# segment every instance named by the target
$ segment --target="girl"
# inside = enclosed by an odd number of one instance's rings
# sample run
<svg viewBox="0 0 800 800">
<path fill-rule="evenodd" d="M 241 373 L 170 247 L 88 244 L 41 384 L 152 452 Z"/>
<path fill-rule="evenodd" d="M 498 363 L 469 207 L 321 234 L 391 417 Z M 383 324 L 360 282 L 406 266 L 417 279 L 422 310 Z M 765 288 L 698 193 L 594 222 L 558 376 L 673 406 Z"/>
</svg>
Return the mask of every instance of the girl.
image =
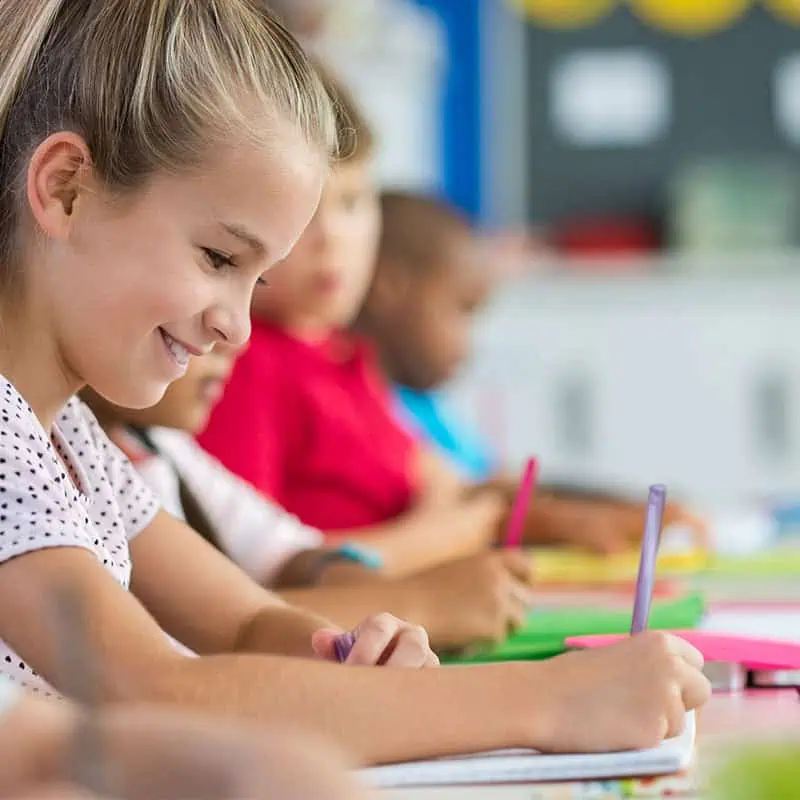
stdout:
<svg viewBox="0 0 800 800">
<path fill-rule="evenodd" d="M 334 138 L 329 100 L 296 43 L 255 0 L 5 0 L 0 6 L 0 259 L 3 269 L 0 422 L 0 667 L 13 680 L 41 690 L 65 688 L 43 602 L 65 583 L 87 609 L 88 650 L 99 666 L 94 686 L 98 702 L 128 701 L 169 703 L 309 730 L 333 738 L 363 764 L 514 745 L 553 750 L 601 750 L 650 744 L 680 729 L 685 712 L 709 696 L 697 651 L 679 640 L 658 634 L 639 636 L 602 652 L 569 654 L 541 664 L 511 664 L 471 669 L 369 669 L 357 665 L 381 663 L 424 666 L 435 662 L 422 631 L 381 615 L 361 625 L 346 669 L 332 663 L 334 633 L 315 617 L 284 606 L 163 510 L 74 394 L 85 384 L 116 405 L 142 407 L 158 402 L 168 384 L 217 342 L 243 343 L 248 336 L 251 293 L 263 272 L 287 254 L 315 211 Z M 164 631 L 201 655 L 194 657 L 173 648 Z"/>
<path fill-rule="evenodd" d="M 323 534 L 286 513 L 203 451 L 191 436 L 202 429 L 228 377 L 235 358 L 234 348 L 217 345 L 210 354 L 193 359 L 184 376 L 172 383 L 157 406 L 140 410 L 118 408 L 88 390 L 82 394 L 113 442 L 125 453 L 168 511 L 181 518 L 263 585 L 282 588 L 281 595 L 293 604 L 315 611 L 349 628 L 366 613 L 382 608 L 424 624 L 434 646 L 441 649 L 461 648 L 481 641 L 502 639 L 526 617 L 530 603 L 529 580 L 530 559 L 519 551 L 486 552 L 400 580 L 380 580 L 381 572 L 361 565 L 372 555 L 350 544 L 342 548 L 325 547 Z"/>
</svg>

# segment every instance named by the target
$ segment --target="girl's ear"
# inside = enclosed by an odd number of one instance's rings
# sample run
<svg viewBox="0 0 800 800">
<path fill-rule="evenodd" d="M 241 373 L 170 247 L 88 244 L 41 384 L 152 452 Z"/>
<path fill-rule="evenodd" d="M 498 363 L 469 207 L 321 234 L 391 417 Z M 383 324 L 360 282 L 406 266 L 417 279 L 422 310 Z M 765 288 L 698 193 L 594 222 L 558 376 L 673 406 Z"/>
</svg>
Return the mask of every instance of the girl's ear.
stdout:
<svg viewBox="0 0 800 800">
<path fill-rule="evenodd" d="M 69 233 L 80 194 L 84 189 L 84 183 L 92 165 L 89 149 L 82 137 L 72 132 L 63 131 L 50 136 L 37 147 L 29 163 L 27 175 L 27 199 L 31 213 L 40 230 L 48 236 L 57 239 L 64 239 Z"/>
</svg>

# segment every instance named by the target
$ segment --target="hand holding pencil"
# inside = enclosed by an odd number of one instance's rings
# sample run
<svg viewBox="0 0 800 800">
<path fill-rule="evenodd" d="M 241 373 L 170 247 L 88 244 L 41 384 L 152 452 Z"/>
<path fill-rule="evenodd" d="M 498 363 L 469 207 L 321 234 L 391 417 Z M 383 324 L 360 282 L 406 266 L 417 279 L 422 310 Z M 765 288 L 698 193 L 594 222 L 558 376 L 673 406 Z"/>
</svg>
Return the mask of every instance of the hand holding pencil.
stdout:
<svg viewBox="0 0 800 800">
<path fill-rule="evenodd" d="M 647 631 L 666 497 L 666 486 L 655 485 L 650 487 L 646 509 L 631 626 L 631 637 L 617 644 L 597 650 L 566 654 L 547 663 L 556 666 L 562 687 L 566 687 L 567 698 L 560 697 L 560 705 L 574 703 L 575 714 L 564 713 L 561 721 L 564 728 L 564 747 L 574 747 L 580 741 L 580 752 L 590 752 L 594 749 L 630 749 L 652 747 L 682 731 L 686 712 L 704 704 L 710 696 L 711 685 L 702 672 L 703 656 L 698 650 L 681 639 L 666 633 Z M 553 749 L 558 749 L 561 741 L 556 732 Z"/>
</svg>

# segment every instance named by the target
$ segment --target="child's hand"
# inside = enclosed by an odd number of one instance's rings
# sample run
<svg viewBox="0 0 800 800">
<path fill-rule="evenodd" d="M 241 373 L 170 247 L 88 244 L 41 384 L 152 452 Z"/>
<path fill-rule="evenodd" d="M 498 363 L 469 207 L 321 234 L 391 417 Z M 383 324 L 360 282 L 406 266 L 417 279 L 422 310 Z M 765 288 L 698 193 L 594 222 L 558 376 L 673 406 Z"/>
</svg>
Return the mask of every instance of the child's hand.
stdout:
<svg viewBox="0 0 800 800">
<path fill-rule="evenodd" d="M 531 607 L 532 591 L 529 586 L 532 566 L 530 556 L 518 551 L 507 550 L 486 552 L 429 570 L 407 580 L 408 588 L 427 607 L 425 619 L 435 619 L 435 624 L 429 623 L 429 631 L 439 647 L 458 648 L 482 642 L 498 642 L 503 640 L 511 630 L 523 624 Z"/>
<path fill-rule="evenodd" d="M 663 739 L 679 734 L 683 728 L 685 712 L 704 704 L 710 696 L 710 684 L 701 671 L 703 663 L 702 655 L 684 640 L 662 632 L 649 631 L 607 647 L 562 655 L 541 664 L 545 671 L 550 671 L 541 706 L 531 710 L 532 715 L 541 715 L 542 728 L 537 746 L 552 752 L 594 752 L 645 748 L 658 745 Z"/>
<path fill-rule="evenodd" d="M 356 637 L 355 642 L 345 664 L 353 666 L 377 666 L 410 667 L 414 668 L 438 666 L 439 660 L 430 647 L 427 633 L 422 627 L 404 622 L 387 613 L 380 613 L 371 616 L 358 625 L 354 632 Z M 312 646 L 317 655 L 326 660 L 337 661 L 334 642 L 342 631 L 326 628 L 315 632 L 312 638 Z"/>
<path fill-rule="evenodd" d="M 531 535 L 528 540 L 579 546 L 595 552 L 608 554 L 622 551 L 638 545 L 641 539 L 646 511 L 644 504 L 637 503 L 559 498 L 537 499 L 534 503 Z M 664 526 L 680 524 L 691 530 L 698 547 L 705 548 L 708 543 L 706 522 L 675 503 L 668 503 L 665 509 Z"/>
</svg>

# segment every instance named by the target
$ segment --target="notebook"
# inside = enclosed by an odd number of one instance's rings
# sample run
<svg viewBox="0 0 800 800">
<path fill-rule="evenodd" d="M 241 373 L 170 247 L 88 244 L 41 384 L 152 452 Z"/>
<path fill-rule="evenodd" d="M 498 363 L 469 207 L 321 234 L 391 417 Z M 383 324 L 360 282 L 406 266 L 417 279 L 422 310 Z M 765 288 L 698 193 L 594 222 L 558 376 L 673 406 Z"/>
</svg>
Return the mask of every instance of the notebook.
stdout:
<svg viewBox="0 0 800 800">
<path fill-rule="evenodd" d="M 678 736 L 664 741 L 657 748 L 613 753 L 549 755 L 532 750 L 504 750 L 376 767 L 362 770 L 361 775 L 370 785 L 380 788 L 427 786 L 594 780 L 669 774 L 687 770 L 693 759 L 696 730 L 694 712 L 687 712 L 684 731 Z"/>
</svg>

